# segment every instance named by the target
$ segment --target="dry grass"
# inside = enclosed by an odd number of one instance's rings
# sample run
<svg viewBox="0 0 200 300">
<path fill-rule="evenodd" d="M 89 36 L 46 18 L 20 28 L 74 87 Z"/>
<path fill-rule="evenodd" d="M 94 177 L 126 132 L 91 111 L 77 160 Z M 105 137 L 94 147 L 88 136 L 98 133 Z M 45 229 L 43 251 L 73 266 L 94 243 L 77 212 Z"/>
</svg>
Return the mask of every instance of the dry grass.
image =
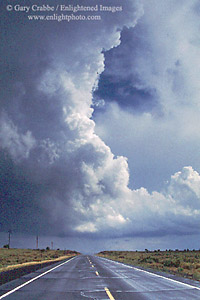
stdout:
<svg viewBox="0 0 200 300">
<path fill-rule="evenodd" d="M 20 249 L 8 249 L 0 248 L 0 272 L 1 272 L 14 269 L 46 262 L 63 260 L 64 259 L 74 256 L 78 254 L 80 254 L 75 251 L 67 250 L 42 250 Z"/>
<path fill-rule="evenodd" d="M 104 251 L 97 254 L 102 257 L 106 257 L 111 259 L 133 265 L 170 273 L 196 280 L 200 281 L 200 251 L 191 251 L 187 250 L 183 251 L 160 251 L 158 250 L 153 252 L 149 251 L 142 252 L 136 251 Z"/>
</svg>

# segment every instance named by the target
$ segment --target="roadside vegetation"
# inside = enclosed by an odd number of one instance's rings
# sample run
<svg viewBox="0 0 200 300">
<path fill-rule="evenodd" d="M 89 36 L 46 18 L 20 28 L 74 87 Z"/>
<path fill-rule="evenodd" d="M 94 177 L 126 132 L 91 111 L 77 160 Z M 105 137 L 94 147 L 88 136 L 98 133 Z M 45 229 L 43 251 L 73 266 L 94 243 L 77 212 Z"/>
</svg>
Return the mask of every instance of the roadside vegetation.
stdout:
<svg viewBox="0 0 200 300">
<path fill-rule="evenodd" d="M 16 249 L 0 248 L 0 273 L 3 272 L 10 270 L 21 268 L 28 266 L 35 265 L 41 263 L 41 264 L 53 261 L 65 260 L 64 259 L 80 254 L 78 252 L 69 250 L 50 250 L 48 246 L 46 249 L 39 250 L 25 249 Z"/>
<path fill-rule="evenodd" d="M 97 254 L 99 256 L 126 263 L 132 265 L 165 272 L 200 281 L 200 250 L 195 250 L 191 251 L 187 249 L 183 251 L 176 250 L 174 251 L 170 250 L 162 251 L 158 250 L 152 251 L 148 251 L 147 248 L 144 252 L 138 251 L 103 251 Z"/>
</svg>

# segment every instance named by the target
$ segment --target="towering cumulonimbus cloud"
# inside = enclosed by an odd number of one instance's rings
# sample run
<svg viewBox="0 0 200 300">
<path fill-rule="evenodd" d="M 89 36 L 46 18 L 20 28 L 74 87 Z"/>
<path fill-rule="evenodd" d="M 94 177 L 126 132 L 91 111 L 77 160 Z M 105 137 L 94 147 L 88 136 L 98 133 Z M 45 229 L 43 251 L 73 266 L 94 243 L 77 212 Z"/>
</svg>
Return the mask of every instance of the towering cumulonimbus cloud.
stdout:
<svg viewBox="0 0 200 300">
<path fill-rule="evenodd" d="M 11 22 L 5 26 L 4 56 L 5 60 L 2 66 L 4 70 L 4 94 L 2 98 L 0 121 L 1 125 L 0 133 L 2 170 L 2 208 L 1 219 L 5 231 L 11 223 L 13 230 L 57 234 L 93 234 L 100 236 L 140 235 L 173 232 L 175 227 L 177 232 L 194 231 L 200 213 L 199 206 L 199 197 L 200 175 L 190 167 L 185 167 L 179 172 L 172 176 L 168 186 L 161 192 L 148 192 L 144 187 L 133 191 L 129 187 L 129 171 L 126 157 L 122 156 L 115 157 L 111 150 L 95 131 L 95 122 L 92 118 L 92 93 L 97 88 L 100 74 L 104 71 L 104 52 L 120 44 L 120 33 L 124 26 L 135 28 L 145 12 L 142 1 L 124 1 L 122 13 L 102 13 L 102 22 L 78 22 L 51 24 L 34 23 L 28 22 L 16 23 L 17 16 L 9 16 Z M 112 1 L 115 6 L 120 2 Z M 13 24 L 17 24 L 17 28 L 13 29 Z"/>
</svg>

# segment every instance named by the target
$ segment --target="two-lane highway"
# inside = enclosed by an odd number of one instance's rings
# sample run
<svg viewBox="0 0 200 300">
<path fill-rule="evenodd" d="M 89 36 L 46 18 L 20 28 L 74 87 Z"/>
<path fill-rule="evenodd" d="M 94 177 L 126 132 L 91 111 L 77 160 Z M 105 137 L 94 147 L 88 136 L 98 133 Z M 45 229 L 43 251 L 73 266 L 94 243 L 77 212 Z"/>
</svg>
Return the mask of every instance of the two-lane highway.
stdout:
<svg viewBox="0 0 200 300">
<path fill-rule="evenodd" d="M 56 299 L 61 300 L 65 299 L 70 300 L 76 299 L 115 300 L 148 299 L 156 300 L 183 299 L 187 300 L 200 299 L 200 286 L 189 280 L 185 283 L 159 275 L 155 274 L 132 267 L 105 259 L 94 256 L 89 256 L 81 255 L 62 263 L 58 263 L 54 266 L 44 268 L 21 278 L 0 286 L 0 299 L 13 300 L 47 300 Z"/>
</svg>

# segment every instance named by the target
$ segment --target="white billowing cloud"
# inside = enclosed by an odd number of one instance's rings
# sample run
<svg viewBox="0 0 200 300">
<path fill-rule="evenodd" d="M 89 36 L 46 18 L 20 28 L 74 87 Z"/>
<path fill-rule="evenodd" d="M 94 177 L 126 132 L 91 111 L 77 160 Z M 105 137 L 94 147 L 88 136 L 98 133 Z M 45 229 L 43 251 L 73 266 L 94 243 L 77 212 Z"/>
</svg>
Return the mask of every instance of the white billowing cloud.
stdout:
<svg viewBox="0 0 200 300">
<path fill-rule="evenodd" d="M 186 165 L 191 165 L 199 172 L 200 161 L 198 153 L 200 133 L 199 126 L 199 98 L 200 94 L 199 81 L 200 68 L 199 59 L 200 55 L 199 38 L 199 29 L 200 25 L 198 1 L 170 1 L 143 0 L 144 13 L 135 28 L 125 33 L 121 45 L 114 50 L 110 58 L 105 74 L 113 78 L 120 83 L 129 80 L 132 86 L 138 91 L 130 95 L 130 102 L 137 103 L 138 92 L 142 93 L 150 92 L 149 99 L 143 98 L 142 108 L 146 106 L 145 113 L 133 104 L 132 110 L 124 109 L 116 104 L 109 104 L 105 112 L 96 116 L 96 131 L 111 148 L 115 154 L 121 154 L 128 157 L 131 176 L 130 184 L 135 181 L 137 187 L 144 186 L 151 190 L 160 189 L 163 184 L 171 175 Z M 148 102 L 153 103 L 153 107 L 148 111 Z M 153 170 L 155 176 L 150 176 Z M 128 87 L 124 86 L 125 92 Z"/>
<path fill-rule="evenodd" d="M 77 226 L 75 229 L 79 232 L 86 233 L 84 232 L 91 233 L 95 233 L 97 230 L 95 224 L 91 222 L 87 222 L 89 223 L 85 223 L 82 225 Z"/>
<path fill-rule="evenodd" d="M 24 133 L 19 131 L 18 129 L 13 122 L 9 118 L 6 113 L 2 113 L 0 117 L 0 143 L 2 148 L 10 151 L 10 153 L 14 159 L 14 160 L 19 161 L 24 159 L 28 159 L 31 149 L 35 147 L 36 142 L 30 131 L 28 131 Z"/>
<path fill-rule="evenodd" d="M 200 136 L 199 125 L 199 112 L 194 109 L 181 109 L 177 111 L 177 115 L 165 117 L 156 117 L 150 113 L 138 113 L 134 114 L 120 108 L 117 104 L 112 103 L 107 106 L 106 112 L 96 117 L 96 131 L 105 142 L 111 146 L 112 151 L 116 154 L 120 154 L 128 157 L 130 173 L 130 186 L 135 187 L 145 186 L 150 190 L 161 189 L 164 182 L 168 180 L 171 175 L 185 165 L 192 165 L 199 172 L 199 165 L 200 161 L 197 149 L 200 147 L 199 140 Z"/>
<path fill-rule="evenodd" d="M 64 30 L 47 44 L 50 45 L 52 61 L 45 67 L 38 78 L 27 83 L 21 86 L 33 87 L 28 95 L 25 87 L 19 98 L 14 98 L 20 106 L 28 98 L 33 109 L 29 111 L 30 120 L 25 116 L 25 112 L 21 111 L 23 122 L 9 120 L 2 122 L 2 145 L 10 154 L 13 159 L 20 157 L 26 158 L 29 171 L 29 179 L 42 186 L 39 198 L 42 209 L 48 210 L 49 216 L 48 223 L 52 222 L 55 231 L 63 233 L 68 232 L 116 236 L 136 234 L 140 235 L 158 232 L 174 232 L 174 227 L 179 232 L 196 231 L 196 221 L 199 215 L 199 194 L 198 190 L 199 174 L 189 167 L 174 175 L 165 191 L 149 193 L 144 187 L 133 191 L 128 187 L 129 181 L 129 171 L 126 157 L 122 156 L 115 157 L 111 150 L 98 135 L 95 131 L 95 123 L 91 118 L 93 110 L 91 106 L 92 102 L 92 91 L 97 83 L 99 74 L 104 68 L 104 57 L 101 52 L 103 48 L 108 49 L 119 45 L 120 30 L 125 26 L 135 26 L 143 11 L 140 5 L 142 1 L 125 1 L 124 6 L 124 14 L 108 14 L 104 21 L 95 26 L 85 23 L 80 29 L 80 24 L 71 25 L 69 34 Z M 179 88 L 179 83 L 172 79 L 165 81 L 171 71 L 167 71 L 178 59 L 176 55 L 168 60 L 166 45 L 160 46 L 163 51 L 167 61 L 166 65 L 158 63 L 155 59 L 159 56 L 154 47 L 155 39 L 151 46 L 148 57 L 145 52 L 138 53 L 137 59 L 130 67 L 136 70 L 142 80 L 140 88 L 149 87 L 155 89 L 162 100 L 161 103 L 167 113 L 167 119 L 160 122 L 148 113 L 138 117 L 130 116 L 136 127 L 138 119 L 140 125 L 138 139 L 142 140 L 141 133 L 155 130 L 160 136 L 169 130 L 168 121 L 181 120 L 177 117 L 169 118 L 170 109 L 175 114 L 172 108 L 174 104 L 179 107 L 177 95 L 173 98 L 173 87 Z M 156 39 L 156 29 L 147 22 L 155 25 L 153 18 L 149 21 L 148 17 L 144 17 L 145 25 Z M 152 10 L 156 7 L 153 0 L 149 12 L 153 15 Z M 148 34 L 147 38 L 148 46 L 152 41 Z M 167 17 L 163 20 L 164 28 L 168 21 Z M 171 98 L 173 104 L 169 105 L 167 99 Z M 126 137 L 127 130 L 120 133 Z M 156 9 L 163 9 L 160 3 Z M 187 193 L 182 193 L 183 186 Z M 150 176 L 154 176 L 152 168 Z M 181 110 L 186 116 L 187 111 Z M 179 130 L 175 133 L 179 136 Z M 174 126 L 170 130 L 171 134 Z M 25 130 L 20 129 L 24 126 Z"/>
<path fill-rule="evenodd" d="M 115 199 L 106 197 L 98 192 L 98 199 L 95 203 L 91 203 L 86 207 L 82 207 L 81 213 L 87 215 L 87 221 L 76 227 L 76 230 L 83 232 L 101 232 L 117 236 L 133 234 L 137 235 L 154 234 L 160 231 L 160 234 L 167 233 L 184 233 L 188 232 L 195 233 L 197 229 L 197 225 L 200 213 L 200 199 L 199 195 L 200 187 L 200 175 L 190 167 L 184 167 L 181 171 L 174 174 L 171 179 L 165 191 L 161 193 L 155 192 L 149 193 L 144 187 L 137 190 L 126 190 L 126 185 L 119 186 L 120 191 L 124 187 L 124 194 L 115 195 Z M 118 187 L 113 187 L 116 193 Z M 87 222 L 90 217 L 93 222 Z"/>
<path fill-rule="evenodd" d="M 121 138 L 122 147 L 137 144 L 138 156 L 141 165 L 146 153 L 148 157 L 147 162 L 151 164 L 151 172 L 150 176 L 154 176 L 155 161 L 164 161 L 163 167 L 168 164 L 168 158 L 173 162 L 172 157 L 179 158 L 182 164 L 188 153 L 193 153 L 197 145 L 196 140 L 199 136 L 198 124 L 199 112 L 198 100 L 199 96 L 198 72 L 199 66 L 194 70 L 193 66 L 198 60 L 199 54 L 198 29 L 194 25 L 199 24 L 199 19 L 194 9 L 196 1 L 173 4 L 171 0 L 166 4 L 155 1 L 144 1 L 144 14 L 138 26 L 142 26 L 145 31 L 141 32 L 142 48 L 138 47 L 138 51 L 134 51 L 134 43 L 132 52 L 125 52 L 125 44 L 118 53 L 125 59 L 117 62 L 117 70 L 115 64 L 107 71 L 111 75 L 116 74 L 124 78 L 124 60 L 128 59 L 129 63 L 128 73 L 136 75 L 139 79 L 135 84 L 133 80 L 133 86 L 140 90 L 154 90 L 160 106 L 159 113 L 155 110 L 151 113 L 144 113 L 135 115 L 121 110 L 117 105 L 111 104 L 103 117 L 98 117 L 101 122 L 99 131 L 108 142 L 112 140 L 117 149 Z M 87 215 L 89 219 L 94 217 L 95 231 L 112 231 L 116 229 L 116 235 L 133 233 L 138 234 L 152 233 L 157 231 L 164 232 L 187 232 L 187 230 L 195 231 L 200 211 L 199 206 L 200 200 L 198 192 L 200 185 L 198 172 L 194 171 L 192 167 L 185 167 L 179 172 L 174 174 L 164 191 L 149 193 L 144 187 L 137 190 L 131 190 L 127 187 L 129 180 L 128 168 L 124 157 L 116 160 L 107 161 L 105 167 L 108 172 L 103 178 L 96 177 L 95 182 L 101 182 L 101 192 L 104 192 L 102 198 L 101 193 L 95 196 L 97 200 L 86 208 L 82 207 L 82 213 Z M 137 159 L 131 148 L 127 156 Z M 91 169 L 88 175 L 88 182 L 93 180 Z M 149 157 L 154 157 L 152 163 Z"/>
<path fill-rule="evenodd" d="M 189 167 L 184 167 L 183 170 L 176 173 L 171 177 L 171 181 L 169 186 L 168 188 L 168 192 L 172 198 L 176 200 L 177 203 L 184 205 L 185 209 L 189 208 L 193 209 L 193 214 L 195 209 L 199 209 L 200 205 L 200 177 L 198 173 L 199 172 L 194 171 L 191 166 Z"/>
</svg>

